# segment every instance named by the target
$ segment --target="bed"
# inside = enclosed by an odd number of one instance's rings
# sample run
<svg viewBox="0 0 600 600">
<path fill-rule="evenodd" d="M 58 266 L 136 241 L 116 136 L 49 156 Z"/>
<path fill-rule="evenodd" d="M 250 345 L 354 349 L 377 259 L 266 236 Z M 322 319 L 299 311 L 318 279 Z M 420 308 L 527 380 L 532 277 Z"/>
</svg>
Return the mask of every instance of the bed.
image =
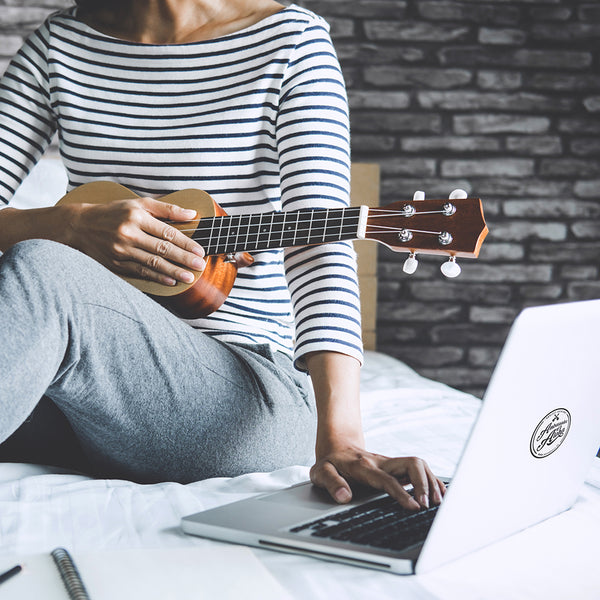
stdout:
<svg viewBox="0 0 600 600">
<path fill-rule="evenodd" d="M 591 599 L 600 597 L 600 575 L 594 550 L 600 537 L 600 459 L 596 458 L 573 509 L 512 537 L 424 575 L 404 577 L 287 554 L 257 549 L 244 549 L 183 534 L 178 524 L 184 515 L 308 480 L 308 466 L 294 466 L 269 473 L 254 473 L 230 479 L 218 478 L 182 485 L 169 482 L 145 486 L 122 480 L 99 480 L 40 465 L 0 463 L 0 573 L 20 561 L 26 571 L 0 586 L 0 598 L 66 598 L 58 580 L 55 588 L 39 566 L 53 548 L 63 546 L 73 554 L 95 598 L 233 598 L 242 595 L 246 598 L 345 599 L 519 599 L 556 598 Z M 368 349 L 362 373 L 361 398 L 364 427 L 369 448 L 382 454 L 417 455 L 427 460 L 437 474 L 451 477 L 481 403 L 477 398 L 422 377 L 402 362 Z M 21 206 L 48 201 L 36 191 L 49 195 L 49 181 L 65 184 L 57 164 L 44 160 L 14 201 Z M 374 345 L 374 329 L 367 344 Z"/>
</svg>

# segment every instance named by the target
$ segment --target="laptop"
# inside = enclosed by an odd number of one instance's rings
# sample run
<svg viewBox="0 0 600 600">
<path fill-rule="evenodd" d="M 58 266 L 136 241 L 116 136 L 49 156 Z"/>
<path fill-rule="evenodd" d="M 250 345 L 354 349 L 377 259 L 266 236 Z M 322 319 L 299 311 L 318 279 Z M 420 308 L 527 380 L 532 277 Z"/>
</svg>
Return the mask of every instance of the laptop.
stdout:
<svg viewBox="0 0 600 600">
<path fill-rule="evenodd" d="M 315 557 L 400 574 L 422 573 L 511 535 L 572 507 L 600 445 L 600 373 L 598 342 L 600 338 L 600 300 L 585 301 L 523 309 L 512 326 L 483 399 L 482 407 L 441 506 L 408 513 L 384 493 L 360 490 L 349 505 L 336 505 L 324 491 L 308 482 L 184 517 L 181 524 L 184 532 L 208 538 Z"/>
</svg>

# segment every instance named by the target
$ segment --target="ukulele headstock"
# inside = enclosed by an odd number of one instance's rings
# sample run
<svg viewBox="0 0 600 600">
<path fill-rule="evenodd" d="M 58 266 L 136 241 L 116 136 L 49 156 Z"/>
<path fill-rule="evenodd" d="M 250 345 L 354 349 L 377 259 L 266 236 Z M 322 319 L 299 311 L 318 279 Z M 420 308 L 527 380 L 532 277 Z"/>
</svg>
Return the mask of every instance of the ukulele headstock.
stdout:
<svg viewBox="0 0 600 600">
<path fill-rule="evenodd" d="M 477 198 L 468 198 L 464 190 L 453 190 L 448 199 L 436 200 L 426 200 L 423 192 L 415 192 L 412 201 L 398 201 L 378 209 L 369 209 L 365 238 L 375 240 L 398 252 L 408 252 L 409 256 L 404 264 L 404 271 L 410 274 L 416 270 L 418 264 L 416 253 L 448 256 L 449 260 L 441 265 L 442 274 L 448 277 L 456 277 L 460 272 L 460 268 L 456 262 L 457 257 L 476 258 L 488 231 L 484 218 L 481 200 Z"/>
</svg>

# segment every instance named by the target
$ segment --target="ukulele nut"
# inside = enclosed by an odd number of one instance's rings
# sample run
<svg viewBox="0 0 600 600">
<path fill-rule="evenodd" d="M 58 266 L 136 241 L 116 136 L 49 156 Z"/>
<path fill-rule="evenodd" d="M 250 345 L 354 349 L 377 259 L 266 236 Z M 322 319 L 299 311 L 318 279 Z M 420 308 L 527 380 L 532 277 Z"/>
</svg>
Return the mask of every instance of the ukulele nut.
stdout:
<svg viewBox="0 0 600 600">
<path fill-rule="evenodd" d="M 448 245 L 452 243 L 453 239 L 452 235 L 448 232 L 443 232 L 439 234 L 438 239 L 440 244 L 444 245 Z"/>
<path fill-rule="evenodd" d="M 398 233 L 398 237 L 399 241 L 404 243 L 410 241 L 413 237 L 413 235 L 411 231 L 407 229 L 401 229 Z"/>
</svg>

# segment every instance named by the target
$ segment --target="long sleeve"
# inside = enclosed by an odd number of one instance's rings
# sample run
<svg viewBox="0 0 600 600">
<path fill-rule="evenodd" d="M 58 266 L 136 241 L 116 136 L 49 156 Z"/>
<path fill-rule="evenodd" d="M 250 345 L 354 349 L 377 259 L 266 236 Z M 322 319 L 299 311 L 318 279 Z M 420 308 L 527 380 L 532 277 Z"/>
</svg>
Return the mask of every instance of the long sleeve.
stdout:
<svg viewBox="0 0 600 600">
<path fill-rule="evenodd" d="M 50 101 L 50 83 L 48 71 L 48 52 L 47 27 L 44 26 L 31 35 L 11 62 L 0 82 L 0 207 L 7 204 L 24 178 L 39 159 L 49 144 L 56 129 L 56 121 Z"/>
<path fill-rule="evenodd" d="M 306 27 L 290 57 L 282 85 L 277 126 L 277 138 L 281 179 L 282 205 L 285 211 L 311 208 L 338 208 L 349 205 L 350 171 L 350 155 L 348 105 L 342 73 L 325 22 L 316 18 Z M 327 350 L 350 355 L 362 361 L 359 293 L 356 272 L 356 256 L 351 243 L 341 242 L 287 250 L 285 257 L 286 275 L 294 307 L 295 323 L 295 362 L 303 369 L 303 355 L 309 352 Z"/>
</svg>

